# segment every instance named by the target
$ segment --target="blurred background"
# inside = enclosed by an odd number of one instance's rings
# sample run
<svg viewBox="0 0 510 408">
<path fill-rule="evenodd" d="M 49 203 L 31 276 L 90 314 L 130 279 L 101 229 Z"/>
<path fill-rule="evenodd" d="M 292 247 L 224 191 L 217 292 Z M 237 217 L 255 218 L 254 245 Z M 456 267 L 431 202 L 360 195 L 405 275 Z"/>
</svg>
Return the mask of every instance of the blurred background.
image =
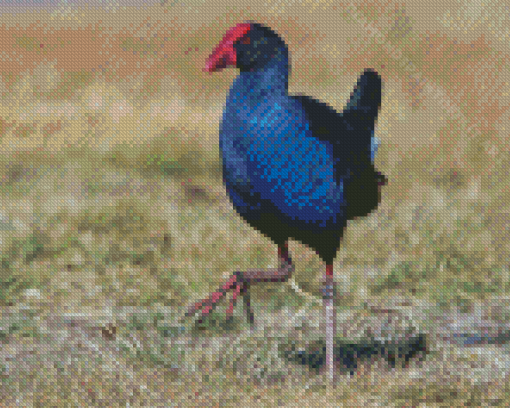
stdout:
<svg viewBox="0 0 510 408">
<path fill-rule="evenodd" d="M 240 306 L 236 328 L 223 328 L 221 307 L 211 320 L 201 325 L 188 324 L 185 333 L 174 323 L 189 302 L 203 297 L 234 271 L 255 267 L 276 267 L 277 248 L 235 214 L 223 187 L 218 145 L 218 130 L 227 92 L 238 71 L 232 69 L 211 75 L 202 71 L 206 59 L 229 27 L 249 19 L 271 27 L 287 41 L 291 57 L 290 92 L 312 95 L 341 112 L 361 71 L 372 67 L 383 77 L 383 101 L 375 132 L 382 142 L 376 157 L 376 168 L 388 177 L 380 206 L 368 217 L 350 222 L 334 265 L 340 290 L 339 317 L 361 322 L 369 304 L 404 311 L 415 331 L 432 335 L 451 324 L 451 335 L 461 323 L 474 332 L 502 332 L 509 313 L 510 130 L 510 7 L 503 1 L 442 1 L 425 6 L 419 1 L 260 1 L 254 6 L 252 1 L 3 1 L 0 9 L 0 337 L 4 344 L 0 352 L 0 400 L 7 405 L 101 405 L 192 405 L 215 401 L 219 404 L 301 404 L 390 405 L 404 402 L 454 405 L 508 402 L 507 377 L 510 364 L 506 349 L 499 347 L 497 357 L 486 348 L 468 349 L 431 342 L 428 358 L 407 368 L 359 369 L 356 375 L 342 377 L 343 386 L 334 391 L 308 366 L 287 361 L 281 351 L 319 341 L 320 299 L 319 285 L 325 268 L 313 252 L 295 240 L 289 245 L 297 271 L 288 285 L 260 285 L 254 288 L 255 317 L 261 322 L 254 333 L 247 329 Z M 350 328 L 347 339 L 362 334 Z"/>
</svg>

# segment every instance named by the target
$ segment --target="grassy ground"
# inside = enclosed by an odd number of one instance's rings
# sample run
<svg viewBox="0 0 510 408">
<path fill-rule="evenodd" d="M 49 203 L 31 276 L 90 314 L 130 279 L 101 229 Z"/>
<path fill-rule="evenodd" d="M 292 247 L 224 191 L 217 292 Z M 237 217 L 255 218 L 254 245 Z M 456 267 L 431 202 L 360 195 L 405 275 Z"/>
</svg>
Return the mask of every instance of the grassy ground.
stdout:
<svg viewBox="0 0 510 408">
<path fill-rule="evenodd" d="M 507 325 L 509 309 L 508 244 L 509 207 L 508 110 L 508 46 L 496 3 L 479 15 L 462 15 L 462 5 L 438 5 L 432 20 L 413 6 L 359 4 L 348 6 L 317 2 L 311 5 L 271 3 L 264 9 L 228 9 L 222 4 L 208 12 L 191 3 L 144 9 L 139 15 L 123 9 L 98 16 L 90 11 L 3 17 L 5 24 L 23 23 L 20 31 L 0 27 L 6 56 L 0 63 L 1 85 L 0 116 L 0 342 L 0 399 L 5 406 L 254 406 L 417 406 L 509 405 Z M 233 325 L 224 325 L 224 304 L 203 324 L 177 324 L 187 304 L 216 288 L 232 271 L 255 267 L 276 267 L 276 247 L 237 217 L 222 186 L 217 135 L 224 99 L 235 71 L 210 76 L 200 72 L 203 62 L 228 26 L 250 17 L 273 26 L 287 38 L 293 57 L 292 91 L 314 95 L 341 110 L 362 68 L 375 67 L 386 81 L 377 132 L 383 141 L 375 164 L 389 178 L 380 207 L 370 217 L 350 223 L 334 267 L 342 296 L 338 303 L 337 356 L 360 355 L 357 367 L 338 364 L 339 384 L 334 389 L 319 369 L 323 344 L 319 287 L 325 269 L 314 253 L 296 241 L 289 246 L 296 266 L 294 280 L 284 285 L 262 285 L 252 290 L 257 327 L 248 328 L 240 305 Z M 393 365 L 391 355 L 410 347 L 418 336 L 426 340 L 427 351 Z M 466 346 L 455 333 L 485 334 L 496 341 Z M 461 18 L 469 32 L 454 28 L 449 18 Z M 488 15 L 494 29 L 475 33 Z M 107 65 L 102 48 L 108 42 L 113 53 Z M 47 21 L 54 30 L 46 30 L 35 21 Z M 120 24 L 128 29 L 110 32 L 108 27 Z"/>
</svg>

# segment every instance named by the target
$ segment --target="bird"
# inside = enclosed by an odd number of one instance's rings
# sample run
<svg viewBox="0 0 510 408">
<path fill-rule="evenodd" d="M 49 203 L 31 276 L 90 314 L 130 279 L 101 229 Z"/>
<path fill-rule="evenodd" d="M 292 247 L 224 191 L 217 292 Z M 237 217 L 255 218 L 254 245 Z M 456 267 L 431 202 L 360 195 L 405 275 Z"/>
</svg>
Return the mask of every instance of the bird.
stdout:
<svg viewBox="0 0 510 408">
<path fill-rule="evenodd" d="M 334 379 L 334 336 L 336 331 L 333 304 L 335 289 L 333 278 L 333 261 L 339 248 L 348 221 L 368 215 L 377 208 L 381 200 L 381 188 L 388 179 L 374 168 L 374 157 L 380 142 L 374 135 L 376 121 L 381 104 L 382 82 L 380 75 L 373 69 L 364 69 L 344 109 L 340 114 L 326 103 L 308 96 L 288 94 L 288 84 L 290 69 L 289 50 L 284 40 L 273 29 L 253 21 L 238 23 L 229 29 L 206 61 L 204 71 L 211 73 L 230 67 L 238 68 L 239 74 L 231 86 L 220 125 L 219 140 L 223 169 L 223 181 L 229 198 L 236 212 L 253 228 L 272 240 L 278 247 L 279 267 L 275 269 L 254 269 L 234 272 L 229 279 L 207 298 L 188 306 L 185 318 L 201 312 L 202 317 L 207 316 L 228 292 L 232 290 L 232 299 L 226 311 L 227 319 L 232 319 L 233 311 L 238 299 L 243 296 L 248 322 L 254 324 L 249 287 L 260 282 L 286 282 L 295 270 L 289 253 L 288 240 L 294 239 L 313 249 L 326 265 L 326 273 L 322 290 L 326 329 L 325 369 L 329 378 Z"/>
</svg>

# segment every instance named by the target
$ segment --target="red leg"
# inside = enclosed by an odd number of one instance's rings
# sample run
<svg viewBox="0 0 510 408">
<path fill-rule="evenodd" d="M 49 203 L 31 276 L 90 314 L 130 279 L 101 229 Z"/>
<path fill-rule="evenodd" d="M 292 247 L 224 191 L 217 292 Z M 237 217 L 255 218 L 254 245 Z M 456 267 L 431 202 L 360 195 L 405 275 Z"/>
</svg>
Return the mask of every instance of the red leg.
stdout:
<svg viewBox="0 0 510 408">
<path fill-rule="evenodd" d="M 291 259 L 289 256 L 287 243 L 282 247 L 277 248 L 280 260 L 280 267 L 276 269 L 262 270 L 255 269 L 244 272 L 235 272 L 229 280 L 218 289 L 218 291 L 212 293 L 208 298 L 196 303 L 189 307 L 185 317 L 192 316 L 201 309 L 201 316 L 206 316 L 215 308 L 217 304 L 226 294 L 228 290 L 233 290 L 233 297 L 226 313 L 227 318 L 231 318 L 237 300 L 240 295 L 244 295 L 247 317 L 252 325 L 254 320 L 249 294 L 249 285 L 261 282 L 283 282 L 287 280 L 293 271 L 293 267 Z"/>
</svg>

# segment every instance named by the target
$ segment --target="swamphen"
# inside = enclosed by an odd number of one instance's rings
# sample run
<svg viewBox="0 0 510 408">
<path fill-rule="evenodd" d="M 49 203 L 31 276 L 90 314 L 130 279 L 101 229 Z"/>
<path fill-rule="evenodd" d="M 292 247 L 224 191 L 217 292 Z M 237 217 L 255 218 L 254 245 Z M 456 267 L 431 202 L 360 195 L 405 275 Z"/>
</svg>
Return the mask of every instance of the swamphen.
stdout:
<svg viewBox="0 0 510 408">
<path fill-rule="evenodd" d="M 260 282 L 282 282 L 288 279 L 294 269 L 286 246 L 289 238 L 298 240 L 315 250 L 326 264 L 324 303 L 326 319 L 326 371 L 333 378 L 333 340 L 335 329 L 333 306 L 333 262 L 348 220 L 369 214 L 380 203 L 380 187 L 387 179 L 374 169 L 373 161 L 376 148 L 373 135 L 375 122 L 381 102 L 381 78 L 374 70 L 366 70 L 361 76 L 344 111 L 340 114 L 324 103 L 306 96 L 288 95 L 289 59 L 287 45 L 274 31 L 257 23 L 248 22 L 237 25 L 229 30 L 206 62 L 205 71 L 214 72 L 232 65 L 241 71 L 231 88 L 220 129 L 220 149 L 222 154 L 224 182 L 229 196 L 237 212 L 254 228 L 271 239 L 278 247 L 280 268 L 272 270 L 251 270 L 234 273 L 230 279 L 208 298 L 192 305 L 185 316 L 190 316 L 202 308 L 202 315 L 208 315 L 228 290 L 233 290 L 233 297 L 226 314 L 231 318 L 238 296 L 244 295 L 246 311 L 250 322 L 254 323 L 248 290 L 250 285 Z"/>
</svg>

